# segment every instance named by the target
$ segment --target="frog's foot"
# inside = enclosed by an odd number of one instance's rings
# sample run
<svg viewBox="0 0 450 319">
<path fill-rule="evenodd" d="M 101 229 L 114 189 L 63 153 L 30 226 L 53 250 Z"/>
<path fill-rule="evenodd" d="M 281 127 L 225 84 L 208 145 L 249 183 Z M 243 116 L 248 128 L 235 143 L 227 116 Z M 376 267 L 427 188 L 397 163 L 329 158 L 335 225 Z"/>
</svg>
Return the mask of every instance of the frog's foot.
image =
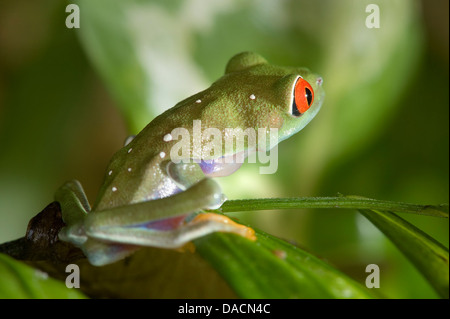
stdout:
<svg viewBox="0 0 450 319">
<path fill-rule="evenodd" d="M 186 224 L 193 229 L 194 228 L 202 228 L 209 229 L 213 228 L 217 231 L 231 232 L 239 235 L 253 241 L 256 240 L 255 231 L 251 228 L 239 224 L 233 221 L 229 218 L 225 216 L 213 213 L 200 213 L 194 218 Z M 195 252 L 195 246 L 192 242 L 188 242 L 175 250 L 182 252 Z"/>
<path fill-rule="evenodd" d="M 127 244 L 114 243 L 99 241 L 94 239 L 88 238 L 80 247 L 83 252 L 88 259 L 91 264 L 95 266 L 102 266 L 116 262 L 125 258 L 132 254 L 141 247 Z"/>
<path fill-rule="evenodd" d="M 215 232 L 229 232 L 234 233 L 253 241 L 257 239 L 256 238 L 255 231 L 251 228 L 237 223 L 225 216 L 219 214 L 213 213 L 201 213 L 196 216 L 193 220 L 188 223 L 185 227 L 198 228 L 200 232 L 203 230 L 208 233 Z"/>
<path fill-rule="evenodd" d="M 91 208 L 81 185 L 78 181 L 74 180 L 64 184 L 63 186 L 59 188 L 55 194 L 55 200 L 59 202 L 61 209 L 63 221 L 67 225 L 60 231 L 59 236 L 63 241 L 70 242 L 75 245 L 78 246 L 84 243 L 87 239 L 87 237 L 84 228 L 84 221 Z"/>
</svg>

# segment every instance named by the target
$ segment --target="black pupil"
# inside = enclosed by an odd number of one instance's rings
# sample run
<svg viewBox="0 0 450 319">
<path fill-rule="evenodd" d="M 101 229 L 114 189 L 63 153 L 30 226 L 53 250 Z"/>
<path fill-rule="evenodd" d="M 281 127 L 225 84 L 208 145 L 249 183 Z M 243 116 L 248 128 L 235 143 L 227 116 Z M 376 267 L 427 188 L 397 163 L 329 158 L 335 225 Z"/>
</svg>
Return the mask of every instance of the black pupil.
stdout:
<svg viewBox="0 0 450 319">
<path fill-rule="evenodd" d="M 308 105 L 311 106 L 312 100 L 312 92 L 307 88 L 305 88 L 305 95 L 307 99 Z"/>
</svg>

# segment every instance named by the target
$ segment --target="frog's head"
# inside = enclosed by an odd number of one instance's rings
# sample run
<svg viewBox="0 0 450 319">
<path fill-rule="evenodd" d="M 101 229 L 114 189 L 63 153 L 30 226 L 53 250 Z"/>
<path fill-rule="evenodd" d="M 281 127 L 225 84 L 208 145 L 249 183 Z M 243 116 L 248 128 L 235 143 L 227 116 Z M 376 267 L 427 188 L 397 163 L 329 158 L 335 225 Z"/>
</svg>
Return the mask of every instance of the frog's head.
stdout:
<svg viewBox="0 0 450 319">
<path fill-rule="evenodd" d="M 270 65 L 264 58 L 257 54 L 249 52 L 244 52 L 235 56 L 228 62 L 224 78 L 229 78 L 227 86 L 232 88 L 228 93 L 228 98 L 234 95 L 235 100 L 240 100 L 240 104 L 235 107 L 243 109 L 247 119 L 246 127 L 262 128 L 278 128 L 278 142 L 282 141 L 305 127 L 314 117 L 318 112 L 322 104 L 324 96 L 322 85 L 323 81 L 321 77 L 304 68 L 285 67 Z"/>
</svg>

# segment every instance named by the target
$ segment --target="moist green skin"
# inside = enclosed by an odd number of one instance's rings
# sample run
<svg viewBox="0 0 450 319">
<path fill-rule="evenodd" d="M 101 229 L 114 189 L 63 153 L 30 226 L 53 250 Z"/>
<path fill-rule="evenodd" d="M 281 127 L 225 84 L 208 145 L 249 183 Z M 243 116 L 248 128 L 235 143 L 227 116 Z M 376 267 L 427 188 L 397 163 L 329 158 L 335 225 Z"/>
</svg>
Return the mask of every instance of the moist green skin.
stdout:
<svg viewBox="0 0 450 319">
<path fill-rule="evenodd" d="M 61 205 L 63 219 L 66 225 L 59 233 L 60 240 L 69 242 L 82 249 L 92 264 L 100 266 L 114 262 L 129 255 L 142 245 L 163 248 L 177 248 L 195 239 L 216 231 L 231 232 L 255 241 L 253 229 L 235 223 L 223 215 L 208 214 L 193 216 L 204 209 L 216 209 L 222 205 L 224 198 L 220 187 L 211 177 L 228 175 L 240 167 L 234 163 L 220 164 L 217 157 L 200 157 L 204 160 L 211 160 L 213 167 L 222 169 L 220 174 L 205 173 L 195 160 L 209 140 L 195 138 L 195 121 L 201 121 L 200 135 L 204 135 L 206 129 L 214 128 L 225 139 L 227 129 L 252 129 L 260 135 L 260 129 L 268 134 L 273 129 L 279 130 L 276 142 L 271 144 L 268 138 L 260 144 L 250 145 L 242 135 L 233 150 L 226 149 L 223 142 L 221 156 L 232 157 L 255 151 L 267 150 L 299 131 L 310 122 L 320 109 L 323 99 L 322 79 L 306 69 L 274 66 L 255 53 L 246 52 L 234 56 L 228 63 L 225 74 L 207 89 L 180 102 L 154 119 L 133 139 L 113 156 L 106 170 L 105 178 L 92 210 L 80 183 L 76 181 L 67 182 L 56 192 L 55 198 Z M 178 164 L 171 157 L 171 151 L 179 142 L 174 130 L 181 128 L 188 130 L 190 142 L 186 154 L 189 164 Z M 303 81 L 298 81 L 300 76 L 307 81 L 314 92 L 314 99 L 311 105 L 304 104 L 306 112 L 293 114 L 294 96 L 302 98 Z M 299 93 L 294 88 L 297 83 L 302 83 Z"/>
<path fill-rule="evenodd" d="M 94 209 L 105 209 L 148 199 L 160 185 L 170 184 L 167 174 L 161 164 L 170 159 L 170 150 L 177 141 L 164 142 L 164 136 L 176 128 L 182 127 L 187 129 L 192 136 L 192 124 L 194 120 L 201 120 L 202 130 L 209 127 L 217 128 L 224 134 L 225 128 L 255 129 L 264 128 L 277 128 L 280 142 L 301 130 L 317 113 L 322 103 L 324 95 L 322 87 L 316 83 L 319 76 L 305 68 L 283 67 L 271 65 L 258 55 L 251 53 L 242 53 L 232 58 L 228 64 L 226 73 L 207 89 L 180 102 L 154 119 L 137 135 L 131 143 L 117 152 L 112 159 L 107 169 L 105 179 Z M 308 111 L 299 118 L 293 117 L 290 113 L 292 102 L 292 84 L 299 75 L 310 83 L 315 93 L 314 102 Z M 111 191 L 113 185 L 121 185 L 116 192 Z M 237 153 L 246 149 L 235 149 Z M 164 159 L 160 157 L 162 151 L 165 155 Z M 223 149 L 223 155 L 229 155 Z M 256 99 L 250 99 L 251 94 Z M 191 147 L 191 154 L 195 151 Z M 129 167 L 132 171 L 128 172 Z"/>
</svg>

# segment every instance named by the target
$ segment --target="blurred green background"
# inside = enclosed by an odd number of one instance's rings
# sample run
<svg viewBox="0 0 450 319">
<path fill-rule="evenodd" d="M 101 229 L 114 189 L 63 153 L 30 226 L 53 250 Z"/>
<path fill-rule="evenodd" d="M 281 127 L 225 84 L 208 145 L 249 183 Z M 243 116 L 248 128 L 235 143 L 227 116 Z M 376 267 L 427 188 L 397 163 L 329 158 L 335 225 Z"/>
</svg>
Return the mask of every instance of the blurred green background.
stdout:
<svg viewBox="0 0 450 319">
<path fill-rule="evenodd" d="M 91 201 L 95 198 L 110 157 L 122 144 L 127 135 L 137 132 L 155 116 L 184 98 L 205 88 L 222 75 L 228 58 L 241 51 L 256 51 L 273 64 L 307 67 L 323 76 L 326 100 L 318 116 L 299 134 L 279 145 L 279 169 L 275 175 L 258 175 L 258 165 L 247 164 L 236 174 L 219 180 L 229 199 L 302 196 L 333 196 L 338 193 L 422 204 L 437 204 L 449 201 L 449 33 L 448 0 L 421 1 L 399 0 L 374 1 L 344 0 L 340 1 L 264 0 L 205 1 L 97 0 L 64 1 L 52 0 L 0 0 L 0 243 L 24 236 L 28 220 L 53 200 L 53 193 L 64 181 L 75 178 L 81 181 Z M 233 214 L 244 221 L 307 249 L 363 283 L 366 264 L 377 263 L 381 270 L 381 295 L 396 298 L 432 298 L 437 296 L 417 271 L 385 237 L 363 217 L 351 211 L 335 210 L 282 211 Z M 448 220 L 401 215 L 448 247 Z M 70 3 L 78 4 L 81 11 L 81 29 L 67 29 L 65 6 Z M 366 28 L 366 5 L 376 3 L 380 9 L 380 29 Z"/>
</svg>

